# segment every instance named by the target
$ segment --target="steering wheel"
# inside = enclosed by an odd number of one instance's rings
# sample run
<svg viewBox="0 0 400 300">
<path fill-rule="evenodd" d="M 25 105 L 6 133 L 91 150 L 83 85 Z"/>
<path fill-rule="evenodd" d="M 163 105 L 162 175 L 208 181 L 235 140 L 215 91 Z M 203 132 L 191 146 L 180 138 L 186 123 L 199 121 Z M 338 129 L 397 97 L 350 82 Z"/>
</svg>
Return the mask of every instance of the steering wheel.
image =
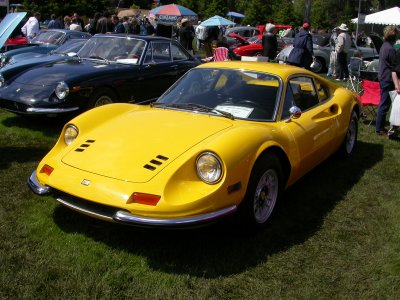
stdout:
<svg viewBox="0 0 400 300">
<path fill-rule="evenodd" d="M 261 105 L 251 100 L 244 99 L 246 100 L 241 100 L 236 103 L 236 104 L 240 104 L 256 108 L 261 109 L 263 110 L 264 109 L 260 106 Z"/>
</svg>

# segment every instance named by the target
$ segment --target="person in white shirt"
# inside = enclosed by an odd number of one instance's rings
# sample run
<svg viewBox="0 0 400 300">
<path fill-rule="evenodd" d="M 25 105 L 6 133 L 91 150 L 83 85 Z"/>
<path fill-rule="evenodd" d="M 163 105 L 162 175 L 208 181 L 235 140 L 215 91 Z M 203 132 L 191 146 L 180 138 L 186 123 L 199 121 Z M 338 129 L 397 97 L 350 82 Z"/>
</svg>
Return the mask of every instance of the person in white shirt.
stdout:
<svg viewBox="0 0 400 300">
<path fill-rule="evenodd" d="M 33 15 L 35 16 L 30 17 L 28 20 L 21 29 L 22 32 L 28 39 L 29 44 L 35 36 L 37 36 L 40 30 L 39 19 L 40 21 L 41 14 L 37 12 Z"/>
</svg>

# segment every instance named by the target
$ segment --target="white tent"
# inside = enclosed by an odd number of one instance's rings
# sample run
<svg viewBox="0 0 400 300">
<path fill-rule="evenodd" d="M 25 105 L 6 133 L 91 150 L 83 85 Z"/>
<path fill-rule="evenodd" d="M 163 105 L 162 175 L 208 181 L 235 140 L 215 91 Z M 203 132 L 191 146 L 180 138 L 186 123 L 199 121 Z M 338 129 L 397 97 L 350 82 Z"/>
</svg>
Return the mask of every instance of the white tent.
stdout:
<svg viewBox="0 0 400 300">
<path fill-rule="evenodd" d="M 365 21 L 362 23 L 369 24 L 392 25 L 400 25 L 400 8 L 398 7 L 394 7 L 389 9 L 378 12 L 371 14 L 365 16 Z M 355 19 L 351 19 L 352 23 L 358 23 L 358 18 L 353 18 Z"/>
</svg>

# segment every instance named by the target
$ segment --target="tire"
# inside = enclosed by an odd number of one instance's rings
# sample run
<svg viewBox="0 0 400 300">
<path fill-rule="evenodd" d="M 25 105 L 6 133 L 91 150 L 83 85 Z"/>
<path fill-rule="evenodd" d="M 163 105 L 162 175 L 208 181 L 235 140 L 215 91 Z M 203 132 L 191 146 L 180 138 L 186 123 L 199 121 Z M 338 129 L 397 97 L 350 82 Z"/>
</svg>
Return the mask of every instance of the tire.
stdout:
<svg viewBox="0 0 400 300">
<path fill-rule="evenodd" d="M 358 131 L 358 117 L 355 111 L 352 111 L 350 120 L 346 135 L 339 150 L 339 153 L 341 157 L 347 158 L 351 156 L 354 151 L 355 146 L 356 147 Z"/>
<path fill-rule="evenodd" d="M 258 160 L 252 172 L 244 200 L 241 207 L 240 206 L 242 219 L 249 225 L 256 228 L 263 227 L 270 221 L 280 196 L 283 190 L 283 173 L 281 164 L 277 156 L 273 153 L 269 153 Z"/>
<path fill-rule="evenodd" d="M 116 101 L 117 97 L 115 93 L 112 90 L 103 88 L 96 91 L 91 96 L 87 106 L 87 109 L 89 109 L 100 106 L 113 103 Z"/>
</svg>

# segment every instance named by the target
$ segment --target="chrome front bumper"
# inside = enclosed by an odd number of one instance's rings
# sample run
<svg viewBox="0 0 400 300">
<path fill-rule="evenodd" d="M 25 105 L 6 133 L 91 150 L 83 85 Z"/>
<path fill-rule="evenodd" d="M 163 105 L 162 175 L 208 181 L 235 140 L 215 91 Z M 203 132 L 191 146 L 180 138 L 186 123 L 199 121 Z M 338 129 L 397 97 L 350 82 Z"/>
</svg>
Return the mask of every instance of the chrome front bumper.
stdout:
<svg viewBox="0 0 400 300">
<path fill-rule="evenodd" d="M 94 206 L 81 204 L 82 202 L 70 200 L 72 198 L 60 196 L 55 199 L 63 205 L 69 208 L 79 212 L 102 220 L 120 223 L 128 225 L 147 227 L 168 227 L 172 228 L 183 227 L 193 227 L 214 222 L 219 219 L 235 213 L 237 210 L 237 206 L 235 205 L 210 213 L 180 218 L 169 219 L 153 218 L 134 215 L 128 212 L 117 208 L 113 211 L 110 210 L 98 209 Z M 37 180 L 36 175 L 36 171 L 34 171 L 27 181 L 28 185 L 33 192 L 39 195 L 51 194 L 51 187 L 41 185 Z"/>
</svg>

